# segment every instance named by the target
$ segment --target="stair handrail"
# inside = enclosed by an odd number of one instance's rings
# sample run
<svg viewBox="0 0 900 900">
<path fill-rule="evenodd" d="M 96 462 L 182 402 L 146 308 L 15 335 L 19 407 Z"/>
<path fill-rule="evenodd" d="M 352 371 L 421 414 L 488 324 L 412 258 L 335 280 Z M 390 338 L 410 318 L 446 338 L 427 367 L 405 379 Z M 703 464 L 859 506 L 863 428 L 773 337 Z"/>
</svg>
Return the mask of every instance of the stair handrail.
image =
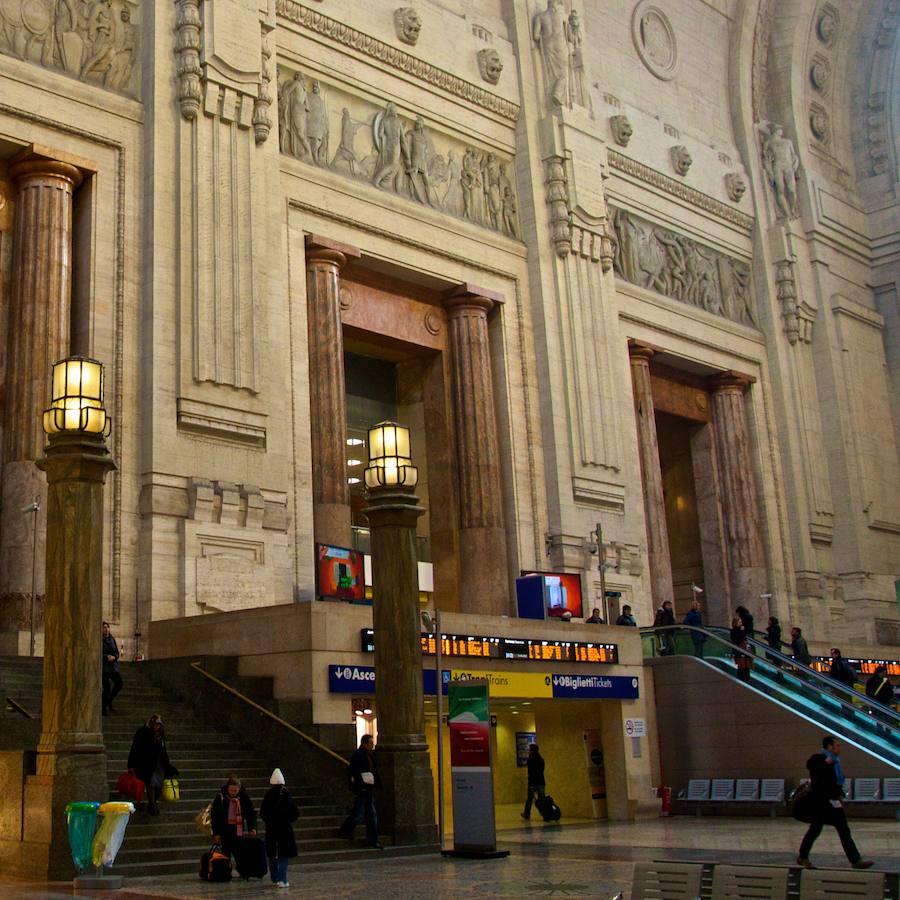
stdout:
<svg viewBox="0 0 900 900">
<path fill-rule="evenodd" d="M 345 766 L 349 767 L 349 761 L 269 710 L 251 699 L 206 670 L 197 662 L 192 662 L 190 667 L 243 702 L 251 706 L 281 726 L 287 729 L 312 746 L 328 755 Z"/>
<path fill-rule="evenodd" d="M 35 717 L 26 709 L 14 699 L 10 696 L 6 696 L 4 701 L 12 707 L 14 711 L 27 718 L 33 720 Z"/>
<path fill-rule="evenodd" d="M 767 655 L 778 658 L 800 674 L 794 676 L 803 681 L 808 678 L 814 682 L 818 682 L 820 689 L 843 707 L 855 713 L 861 710 L 852 702 L 854 698 L 879 713 L 877 720 L 889 719 L 887 723 L 894 731 L 900 729 L 900 716 L 890 708 L 876 702 L 867 696 L 825 675 L 789 656 L 783 654 L 753 639 L 748 639 L 751 646 L 759 647 L 764 653 L 757 654 L 733 644 L 730 639 L 722 634 L 725 630 L 717 626 L 709 627 L 699 627 L 680 624 L 669 626 L 647 626 L 640 629 L 641 634 L 668 632 L 697 632 L 725 644 L 729 644 L 733 653 L 747 656 L 753 660 L 765 659 Z M 838 694 L 842 693 L 851 695 L 849 700 Z"/>
</svg>

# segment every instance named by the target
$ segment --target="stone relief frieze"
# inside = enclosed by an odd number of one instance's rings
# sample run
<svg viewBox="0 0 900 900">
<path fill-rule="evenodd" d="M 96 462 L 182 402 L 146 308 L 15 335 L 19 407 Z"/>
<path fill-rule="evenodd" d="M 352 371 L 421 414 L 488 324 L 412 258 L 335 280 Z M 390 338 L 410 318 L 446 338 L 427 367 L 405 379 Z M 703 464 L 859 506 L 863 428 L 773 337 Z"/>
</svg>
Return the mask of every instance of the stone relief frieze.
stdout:
<svg viewBox="0 0 900 900">
<path fill-rule="evenodd" d="M 513 123 L 518 119 L 519 109 L 518 105 L 399 49 L 303 5 L 295 0 L 275 0 L 276 15 L 295 26 L 304 28 L 344 46 L 377 60 L 385 65 L 435 86 L 474 105 L 488 110 Z"/>
<path fill-rule="evenodd" d="M 746 262 L 726 256 L 683 235 L 645 221 L 629 212 L 611 207 L 610 217 L 616 242 L 614 261 L 615 274 L 624 280 L 739 323 L 756 327 L 756 320 L 752 304 L 750 267 Z"/>
<path fill-rule="evenodd" d="M 413 120 L 402 117 L 395 103 L 389 102 L 381 109 L 331 88 L 326 89 L 316 78 L 309 83 L 303 73 L 280 70 L 278 89 L 280 151 L 311 165 L 321 166 L 440 211 L 518 239 L 519 233 L 517 202 L 511 173 L 511 161 L 453 140 L 432 130 L 420 115 Z M 331 127 L 341 137 L 333 155 L 329 149 Z"/>
<path fill-rule="evenodd" d="M 78 79 L 120 92 L 132 92 L 137 51 L 137 30 L 131 19 L 137 5 L 129 0 L 1 0 L 0 5 L 0 51 L 43 66 L 60 70 Z"/>
<path fill-rule="evenodd" d="M 547 0 L 546 8 L 537 12 L 532 19 L 532 37 L 540 52 L 545 83 L 547 104 L 551 107 L 590 107 L 590 100 L 587 76 L 584 63 L 583 46 L 584 37 L 580 15 L 574 7 L 569 12 L 563 0 Z"/>
<path fill-rule="evenodd" d="M 775 123 L 769 123 L 760 127 L 760 137 L 763 166 L 774 195 L 778 219 L 790 220 L 799 216 L 797 185 L 797 178 L 800 162 L 792 141 L 784 136 L 782 126 Z"/>
</svg>

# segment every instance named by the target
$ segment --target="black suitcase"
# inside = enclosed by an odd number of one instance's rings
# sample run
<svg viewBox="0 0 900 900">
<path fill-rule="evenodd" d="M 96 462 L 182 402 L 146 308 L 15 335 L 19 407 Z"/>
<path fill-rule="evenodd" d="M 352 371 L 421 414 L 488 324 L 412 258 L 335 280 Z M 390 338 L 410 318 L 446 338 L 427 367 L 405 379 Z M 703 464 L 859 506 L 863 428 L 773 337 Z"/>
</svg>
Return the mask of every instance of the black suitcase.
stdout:
<svg viewBox="0 0 900 900">
<path fill-rule="evenodd" d="M 230 858 L 219 852 L 211 849 L 203 854 L 201 858 L 199 875 L 201 879 L 212 882 L 226 882 L 232 879 L 232 866 Z"/>
<path fill-rule="evenodd" d="M 268 862 L 264 840 L 256 836 L 246 836 L 239 839 L 234 846 L 233 853 L 235 861 L 235 867 L 240 877 L 244 879 L 255 878 L 263 878 L 268 872 Z"/>
<path fill-rule="evenodd" d="M 545 794 L 543 798 L 536 798 L 536 804 L 538 811 L 546 822 L 558 821 L 561 817 L 561 812 L 559 808 L 555 803 L 551 795 Z"/>
</svg>

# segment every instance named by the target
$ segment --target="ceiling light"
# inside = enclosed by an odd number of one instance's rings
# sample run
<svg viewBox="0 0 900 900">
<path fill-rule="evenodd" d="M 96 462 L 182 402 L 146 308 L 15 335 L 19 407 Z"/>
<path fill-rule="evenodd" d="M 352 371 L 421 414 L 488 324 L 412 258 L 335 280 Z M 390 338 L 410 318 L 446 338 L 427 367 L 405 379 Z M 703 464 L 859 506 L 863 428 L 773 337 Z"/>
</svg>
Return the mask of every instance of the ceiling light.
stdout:
<svg viewBox="0 0 900 900">
<path fill-rule="evenodd" d="M 346 461 L 348 467 L 352 467 L 360 465 L 363 461 L 359 459 L 353 458 L 348 458 Z"/>
<path fill-rule="evenodd" d="M 346 444 L 349 446 L 359 446 L 364 444 L 364 440 L 360 438 L 355 437 L 351 437 L 346 439 Z"/>
<path fill-rule="evenodd" d="M 359 484 L 362 480 L 358 477 L 354 477 L 352 476 L 347 478 L 347 483 L 351 485 Z"/>
</svg>

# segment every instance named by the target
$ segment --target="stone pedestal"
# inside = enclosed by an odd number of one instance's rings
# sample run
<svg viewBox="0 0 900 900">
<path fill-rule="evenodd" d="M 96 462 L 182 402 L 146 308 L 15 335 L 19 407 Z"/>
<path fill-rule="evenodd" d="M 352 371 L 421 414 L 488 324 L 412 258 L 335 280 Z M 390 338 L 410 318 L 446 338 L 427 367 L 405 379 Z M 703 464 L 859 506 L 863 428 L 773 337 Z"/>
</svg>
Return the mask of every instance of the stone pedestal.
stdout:
<svg viewBox="0 0 900 900">
<path fill-rule="evenodd" d="M 316 542 L 351 547 L 351 518 L 349 488 L 347 483 L 346 408 L 339 274 L 348 259 L 360 257 L 360 251 L 356 248 L 315 235 L 306 238 L 310 410 L 314 532 Z"/>
<path fill-rule="evenodd" d="M 82 180 L 82 173 L 75 165 L 46 156 L 34 147 L 13 160 L 8 170 L 16 188 L 9 322 L 16 325 L 8 329 L 2 483 L 2 519 L 0 523 L 0 632 L 6 635 L 5 643 L 11 646 L 10 634 L 30 629 L 33 541 L 38 540 L 38 576 L 34 586 L 38 622 L 43 604 L 43 512 L 38 519 L 24 510 L 36 498 L 45 507 L 46 481 L 33 464 L 43 445 L 40 413 L 48 406 L 51 365 L 69 354 L 71 294 L 73 192 Z"/>
<path fill-rule="evenodd" d="M 666 600 L 674 600 L 673 580 L 665 511 L 665 505 L 649 365 L 655 352 L 654 348 L 629 340 L 629 350 L 636 422 L 647 532 L 648 564 L 653 602 L 656 608 Z"/>
<path fill-rule="evenodd" d="M 415 533 L 417 519 L 424 512 L 415 495 L 403 489 L 380 488 L 368 493 L 366 510 L 371 534 L 374 602 L 373 615 L 376 643 L 375 649 L 376 699 L 379 733 L 377 751 L 383 788 L 378 795 L 380 821 L 398 844 L 428 844 L 437 842 L 434 806 L 434 786 L 425 734 L 423 705 L 421 636 Z"/>
<path fill-rule="evenodd" d="M 489 615 L 506 615 L 510 613 L 510 591 L 505 530 L 503 516 L 502 484 L 488 332 L 488 314 L 502 299 L 498 294 L 467 284 L 454 289 L 444 300 L 448 316 L 449 358 L 452 375 L 452 396 L 456 435 L 460 517 L 459 559 L 460 563 L 460 612 Z"/>
<path fill-rule="evenodd" d="M 767 589 L 767 577 L 760 525 L 760 517 L 746 416 L 745 393 L 753 381 L 752 377 L 729 371 L 710 380 L 712 415 L 715 437 L 720 499 L 725 529 L 725 541 L 732 606 L 743 605 L 750 609 L 761 629 L 770 613 L 769 604 L 759 597 Z"/>
<path fill-rule="evenodd" d="M 36 775 L 26 778 L 26 839 L 49 844 L 49 877 L 70 877 L 74 873 L 66 832 L 65 806 L 72 801 L 105 801 L 108 796 L 106 758 L 101 727 L 102 565 L 103 484 L 107 473 L 115 467 L 101 437 L 77 434 L 53 435 L 38 466 L 46 473 L 48 482 L 45 632 L 42 727 L 38 748 Z"/>
</svg>

